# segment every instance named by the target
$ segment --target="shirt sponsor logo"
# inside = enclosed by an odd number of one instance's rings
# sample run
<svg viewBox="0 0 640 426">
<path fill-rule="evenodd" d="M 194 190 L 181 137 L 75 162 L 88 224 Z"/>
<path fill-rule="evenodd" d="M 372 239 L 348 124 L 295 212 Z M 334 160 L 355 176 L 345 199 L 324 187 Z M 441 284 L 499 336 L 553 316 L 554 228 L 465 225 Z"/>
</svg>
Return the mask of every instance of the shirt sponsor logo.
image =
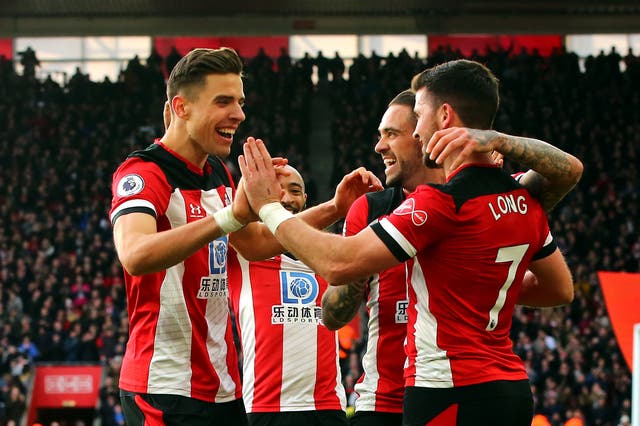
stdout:
<svg viewBox="0 0 640 426">
<path fill-rule="evenodd" d="M 145 185 L 144 181 L 140 175 L 134 174 L 130 174 L 121 178 L 117 186 L 117 194 L 122 197 L 134 195 L 140 193 L 143 189 Z"/>
<path fill-rule="evenodd" d="M 319 285 L 315 275 L 309 273 L 293 271 L 280 271 L 281 296 L 282 304 L 272 306 L 272 324 L 298 323 L 321 324 L 321 307 L 314 305 L 319 292 Z"/>
<path fill-rule="evenodd" d="M 317 306 L 283 305 L 272 305 L 272 316 L 271 320 L 272 324 L 288 324 L 295 323 L 321 325 L 322 311 L 321 307 Z"/>
<path fill-rule="evenodd" d="M 280 276 L 282 295 L 282 302 L 285 304 L 289 303 L 298 304 L 307 304 L 315 301 L 318 294 L 319 288 L 318 282 L 313 274 L 303 272 L 287 271 L 281 271 Z"/>
<path fill-rule="evenodd" d="M 202 277 L 200 281 L 200 288 L 198 292 L 197 298 L 201 299 L 224 298 L 228 297 L 227 279 L 226 277 L 212 276 L 207 277 Z"/>
<path fill-rule="evenodd" d="M 415 226 L 421 226 L 426 223 L 428 215 L 426 211 L 420 210 L 416 210 L 415 201 L 413 198 L 409 198 L 403 202 L 393 213 L 398 216 L 410 215 L 412 221 Z"/>
<path fill-rule="evenodd" d="M 396 302 L 395 323 L 402 324 L 406 324 L 408 321 L 408 316 L 407 312 L 408 304 L 408 300 L 401 300 Z"/>
</svg>

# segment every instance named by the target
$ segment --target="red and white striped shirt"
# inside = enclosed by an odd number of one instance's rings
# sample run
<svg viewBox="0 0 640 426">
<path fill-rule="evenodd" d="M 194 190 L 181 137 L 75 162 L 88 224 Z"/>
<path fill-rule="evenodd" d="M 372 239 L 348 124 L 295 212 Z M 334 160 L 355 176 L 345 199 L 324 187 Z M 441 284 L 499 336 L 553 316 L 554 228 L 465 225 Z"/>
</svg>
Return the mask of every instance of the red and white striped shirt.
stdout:
<svg viewBox="0 0 640 426">
<path fill-rule="evenodd" d="M 118 385 L 124 390 L 140 393 L 158 393 L 179 395 L 211 402 L 224 402 L 241 398 L 241 390 L 236 351 L 234 344 L 228 304 L 227 275 L 227 256 L 228 240 L 226 236 L 210 243 L 183 261 L 163 271 L 134 277 L 124 271 L 130 331 Z M 201 219 L 231 203 L 234 187 L 228 170 L 219 159 L 210 157 L 203 170 L 197 168 L 158 142 L 145 150 L 133 153 L 114 173 L 112 190 L 113 196 L 110 218 L 113 224 L 122 215 L 137 212 L 153 215 L 156 219 L 158 232 L 172 229 Z"/>
<path fill-rule="evenodd" d="M 355 387 L 358 396 L 355 403 L 356 411 L 401 413 L 404 393 L 403 375 L 406 356 L 404 350 L 407 326 L 407 265 L 411 265 L 413 260 L 406 262 L 374 275 L 368 286 L 367 309 L 369 314 L 367 347 L 362 360 L 363 373 Z M 345 220 L 344 232 L 346 236 L 355 235 L 381 216 L 389 214 L 405 198 L 401 188 L 389 188 L 383 191 L 366 194 L 357 199 L 351 207 Z"/>
<path fill-rule="evenodd" d="M 229 286 L 232 304 L 242 341 L 243 363 L 243 397 L 247 413 L 319 410 L 345 410 L 345 392 L 341 382 L 338 354 L 337 332 L 328 330 L 321 322 L 321 299 L 328 283 L 299 261 L 285 254 L 264 261 L 250 262 L 239 256 L 230 256 Z"/>
</svg>

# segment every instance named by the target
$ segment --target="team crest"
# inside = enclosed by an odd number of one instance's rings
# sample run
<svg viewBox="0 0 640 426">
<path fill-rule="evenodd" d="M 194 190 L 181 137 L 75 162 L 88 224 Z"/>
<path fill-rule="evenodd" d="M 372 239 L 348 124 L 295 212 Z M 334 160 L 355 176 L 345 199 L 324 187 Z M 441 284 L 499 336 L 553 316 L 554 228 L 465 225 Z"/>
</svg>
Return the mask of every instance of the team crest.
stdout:
<svg viewBox="0 0 640 426">
<path fill-rule="evenodd" d="M 214 275 L 217 274 L 226 274 L 228 237 L 224 236 L 209 243 L 209 264 L 210 274 Z"/>
<path fill-rule="evenodd" d="M 122 197 L 134 195 L 140 193 L 143 189 L 145 185 L 142 177 L 136 174 L 129 174 L 120 179 L 117 186 L 117 194 Z"/>
<path fill-rule="evenodd" d="M 200 282 L 200 286 L 197 297 L 201 299 L 224 298 L 228 297 L 227 276 L 227 262 L 228 240 L 225 235 L 209 243 L 209 275 L 201 278 Z"/>
</svg>

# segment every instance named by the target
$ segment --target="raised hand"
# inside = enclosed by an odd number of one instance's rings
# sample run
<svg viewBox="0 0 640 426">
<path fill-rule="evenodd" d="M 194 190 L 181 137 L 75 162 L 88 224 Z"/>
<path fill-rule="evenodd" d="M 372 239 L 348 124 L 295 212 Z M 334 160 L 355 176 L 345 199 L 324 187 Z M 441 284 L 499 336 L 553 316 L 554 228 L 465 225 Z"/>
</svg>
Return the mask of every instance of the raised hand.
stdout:
<svg viewBox="0 0 640 426">
<path fill-rule="evenodd" d="M 271 157 L 262 140 L 249 137 L 243 147 L 244 155 L 238 156 L 238 162 L 244 182 L 244 191 L 251 208 L 254 212 L 258 212 L 263 205 L 273 202 L 279 202 L 281 198 L 282 190 L 277 178 L 277 174 Z"/>
<path fill-rule="evenodd" d="M 362 195 L 368 192 L 378 191 L 383 189 L 382 183 L 374 174 L 363 167 L 361 167 L 345 175 L 336 188 L 334 199 L 334 203 L 338 212 L 341 216 L 345 215 L 353 202 Z"/>
<path fill-rule="evenodd" d="M 244 188 L 244 180 L 242 177 L 239 182 L 233 202 L 232 207 L 234 215 L 237 219 L 239 221 L 244 224 L 255 221 L 259 220 L 257 213 L 252 210 L 250 205 L 246 194 Z"/>
<path fill-rule="evenodd" d="M 458 167 L 471 155 L 475 152 L 490 152 L 494 151 L 494 142 L 498 137 L 498 132 L 491 130 L 484 130 L 456 127 L 446 128 L 435 132 L 429 141 L 425 149 L 426 152 L 430 153 L 429 158 L 438 164 L 442 164 L 446 157 L 459 150 L 455 159 L 453 159 L 450 168 L 452 170 Z"/>
</svg>

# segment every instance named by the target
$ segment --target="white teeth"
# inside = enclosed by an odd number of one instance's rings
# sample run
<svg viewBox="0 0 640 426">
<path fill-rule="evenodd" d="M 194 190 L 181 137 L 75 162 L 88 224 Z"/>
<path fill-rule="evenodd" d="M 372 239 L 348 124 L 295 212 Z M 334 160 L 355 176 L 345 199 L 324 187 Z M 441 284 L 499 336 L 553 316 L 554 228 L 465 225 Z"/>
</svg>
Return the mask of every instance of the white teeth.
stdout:
<svg viewBox="0 0 640 426">
<path fill-rule="evenodd" d="M 388 167 L 396 163 L 396 161 L 392 159 L 386 159 L 383 161 L 385 165 L 386 166 Z"/>
<path fill-rule="evenodd" d="M 230 136 L 229 137 L 234 135 L 236 130 L 232 128 L 223 128 L 221 129 L 217 129 L 218 132 L 226 136 Z"/>
</svg>

